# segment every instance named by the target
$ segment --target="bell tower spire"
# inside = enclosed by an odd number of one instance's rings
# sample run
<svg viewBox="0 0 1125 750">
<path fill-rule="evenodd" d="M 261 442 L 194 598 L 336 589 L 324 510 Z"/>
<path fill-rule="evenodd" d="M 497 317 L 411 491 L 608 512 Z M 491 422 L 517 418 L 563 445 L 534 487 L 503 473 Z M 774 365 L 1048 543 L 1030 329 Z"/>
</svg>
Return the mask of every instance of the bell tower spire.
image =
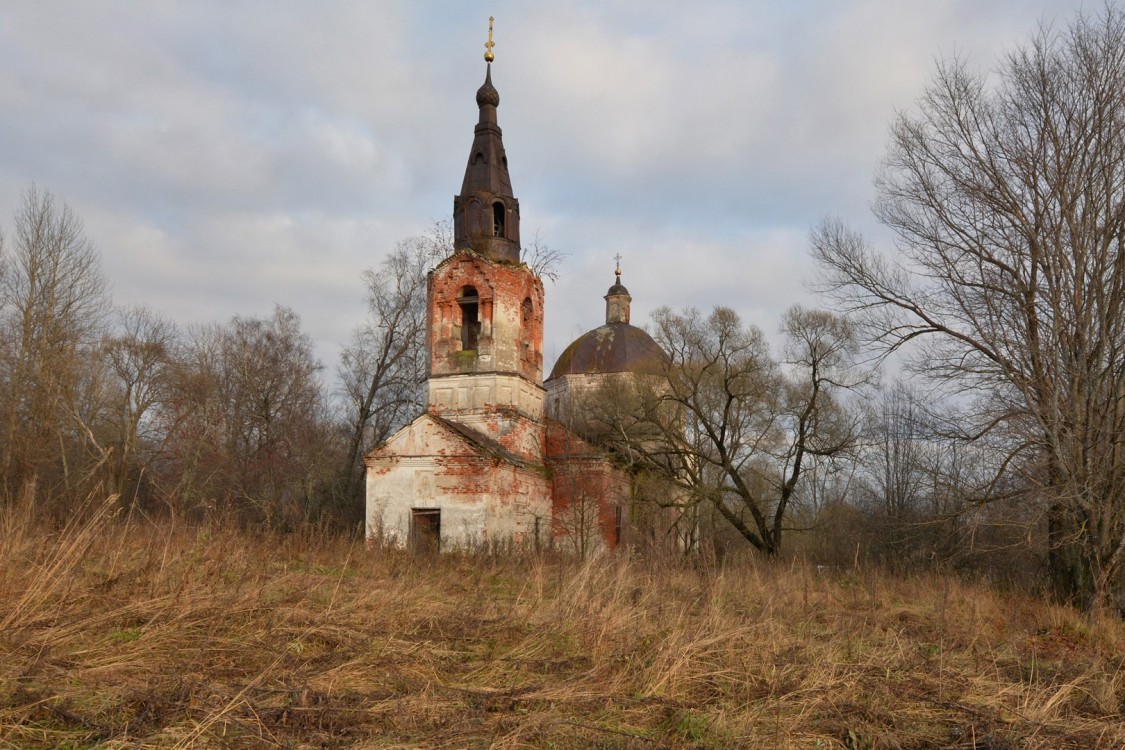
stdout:
<svg viewBox="0 0 1125 750">
<path fill-rule="evenodd" d="M 428 351 L 427 410 L 492 436 L 507 448 L 537 461 L 541 459 L 544 393 L 542 373 L 544 292 L 541 280 L 529 266 L 520 262 L 519 206 L 511 188 L 506 157 L 496 116 L 499 95 L 491 81 L 491 64 L 494 59 L 490 25 L 489 42 L 485 46 L 486 77 L 476 96 L 480 114 L 461 192 L 454 199 L 454 251 L 431 272 L 428 283 L 427 338 Z"/>
<path fill-rule="evenodd" d="M 489 36 L 485 45 L 486 79 L 476 94 L 479 116 L 460 194 L 454 198 L 454 247 L 457 251 L 470 250 L 494 260 L 518 264 L 520 260 L 519 205 L 513 193 L 497 113 L 500 97 L 491 80 L 491 65 L 494 59 L 492 34 L 494 19 L 490 17 Z"/>
</svg>

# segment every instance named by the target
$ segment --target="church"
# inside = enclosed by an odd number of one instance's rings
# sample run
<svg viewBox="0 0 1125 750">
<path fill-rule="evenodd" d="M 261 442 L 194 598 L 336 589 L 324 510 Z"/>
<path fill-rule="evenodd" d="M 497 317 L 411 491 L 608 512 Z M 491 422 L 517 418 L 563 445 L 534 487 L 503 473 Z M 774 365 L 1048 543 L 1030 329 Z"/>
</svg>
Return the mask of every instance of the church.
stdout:
<svg viewBox="0 0 1125 750">
<path fill-rule="evenodd" d="M 605 297 L 605 324 L 585 333 L 565 349 L 545 382 L 543 377 L 544 287 L 538 275 L 521 259 L 519 202 L 513 190 L 497 115 L 500 98 L 490 76 L 493 58 L 490 28 L 484 83 L 475 94 L 479 115 L 460 193 L 454 199 L 454 251 L 429 274 L 427 305 L 427 374 L 424 412 L 366 456 L 366 530 L 368 541 L 435 550 L 555 546 L 582 554 L 629 543 L 633 477 L 571 430 L 562 418 L 576 397 L 606 380 L 659 366 L 666 356 L 646 332 L 630 324 L 630 294 L 621 282 L 620 267 Z"/>
</svg>

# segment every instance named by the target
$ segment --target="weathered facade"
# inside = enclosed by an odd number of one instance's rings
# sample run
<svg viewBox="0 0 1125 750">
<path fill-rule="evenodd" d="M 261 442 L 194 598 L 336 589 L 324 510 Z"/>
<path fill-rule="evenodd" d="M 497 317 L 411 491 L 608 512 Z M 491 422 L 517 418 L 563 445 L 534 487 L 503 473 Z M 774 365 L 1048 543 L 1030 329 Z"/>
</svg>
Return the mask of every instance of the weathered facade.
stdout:
<svg viewBox="0 0 1125 750">
<path fill-rule="evenodd" d="M 367 488 L 368 539 L 379 538 L 399 546 L 407 544 L 444 549 L 503 544 L 542 544 L 549 538 L 551 517 L 550 482 L 543 464 L 520 456 L 478 431 L 428 411 L 367 456 Z"/>
<path fill-rule="evenodd" d="M 561 422 L 551 419 L 547 425 L 547 463 L 551 473 L 552 513 L 551 534 L 555 546 L 582 556 L 603 549 L 614 549 L 630 541 L 631 527 L 629 511 L 632 497 L 632 478 L 603 452 L 586 442 Z"/>
<path fill-rule="evenodd" d="M 583 334 L 563 351 L 546 382 L 548 425 L 547 461 L 553 476 L 553 531 L 561 546 L 568 546 L 583 554 L 590 549 L 590 539 L 612 549 L 621 544 L 653 544 L 656 536 L 663 536 L 669 523 L 659 508 L 638 509 L 639 494 L 636 478 L 599 449 L 585 441 L 575 432 L 588 433 L 587 398 L 611 398 L 613 393 L 626 392 L 641 379 L 661 378 L 668 357 L 647 332 L 630 324 L 632 297 L 621 282 L 621 272 L 618 266 L 615 281 L 606 294 L 605 324 Z"/>
<path fill-rule="evenodd" d="M 369 538 L 441 548 L 505 544 L 540 544 L 550 537 L 551 480 L 544 462 L 545 426 L 542 376 L 543 290 L 541 281 L 519 257 L 519 205 L 513 193 L 497 115 L 499 95 L 492 83 L 489 61 L 485 82 L 476 94 L 479 117 L 461 191 L 454 199 L 454 252 L 431 273 L 428 285 L 427 336 L 429 367 L 426 388 L 426 412 L 367 456 L 367 533 Z"/>
<path fill-rule="evenodd" d="M 484 84 L 476 93 L 479 117 L 461 191 L 454 199 L 454 252 L 432 271 L 428 283 L 427 342 L 429 359 L 425 413 L 366 456 L 367 536 L 395 544 L 444 549 L 474 546 L 557 544 L 584 554 L 627 542 L 631 476 L 557 420 L 548 419 L 547 392 L 543 380 L 544 290 L 539 276 L 520 260 L 518 200 L 514 196 L 497 116 L 500 96 L 491 81 L 491 59 Z M 646 333 L 628 324 L 630 296 L 618 279 L 607 295 L 607 322 L 569 346 L 551 378 L 552 409 L 562 409 L 570 389 L 590 388 L 602 378 L 660 360 L 663 354 Z"/>
</svg>

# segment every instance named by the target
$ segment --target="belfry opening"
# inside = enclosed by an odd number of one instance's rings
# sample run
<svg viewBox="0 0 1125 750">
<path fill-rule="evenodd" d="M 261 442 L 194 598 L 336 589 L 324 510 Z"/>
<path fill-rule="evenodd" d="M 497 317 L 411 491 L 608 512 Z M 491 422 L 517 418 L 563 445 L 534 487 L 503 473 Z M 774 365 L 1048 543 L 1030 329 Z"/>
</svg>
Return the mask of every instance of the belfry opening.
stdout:
<svg viewBox="0 0 1125 750">
<path fill-rule="evenodd" d="M 505 237 L 505 218 L 506 210 L 502 202 L 498 201 L 492 204 L 493 212 L 493 235 L 497 237 Z"/>
<path fill-rule="evenodd" d="M 462 350 L 476 350 L 479 344 L 480 324 L 479 316 L 480 302 L 477 290 L 472 286 L 465 286 L 457 300 L 461 313 L 461 338 Z"/>
</svg>

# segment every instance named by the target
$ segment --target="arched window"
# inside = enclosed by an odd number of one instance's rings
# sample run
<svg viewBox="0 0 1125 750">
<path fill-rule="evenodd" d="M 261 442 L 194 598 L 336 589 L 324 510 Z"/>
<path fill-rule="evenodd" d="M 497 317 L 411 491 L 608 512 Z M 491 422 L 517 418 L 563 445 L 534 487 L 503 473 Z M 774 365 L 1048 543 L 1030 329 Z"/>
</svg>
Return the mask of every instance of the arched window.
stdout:
<svg viewBox="0 0 1125 750">
<path fill-rule="evenodd" d="M 461 341 L 463 350 L 477 350 L 478 342 L 481 325 L 479 318 L 479 296 L 474 286 L 465 286 L 457 300 L 461 313 Z"/>
<path fill-rule="evenodd" d="M 530 296 L 523 301 L 521 308 L 522 316 L 522 320 L 525 325 L 531 322 L 534 309 Z"/>
<path fill-rule="evenodd" d="M 497 237 L 505 237 L 505 229 L 506 209 L 502 202 L 498 201 L 493 204 L 493 235 Z"/>
</svg>

